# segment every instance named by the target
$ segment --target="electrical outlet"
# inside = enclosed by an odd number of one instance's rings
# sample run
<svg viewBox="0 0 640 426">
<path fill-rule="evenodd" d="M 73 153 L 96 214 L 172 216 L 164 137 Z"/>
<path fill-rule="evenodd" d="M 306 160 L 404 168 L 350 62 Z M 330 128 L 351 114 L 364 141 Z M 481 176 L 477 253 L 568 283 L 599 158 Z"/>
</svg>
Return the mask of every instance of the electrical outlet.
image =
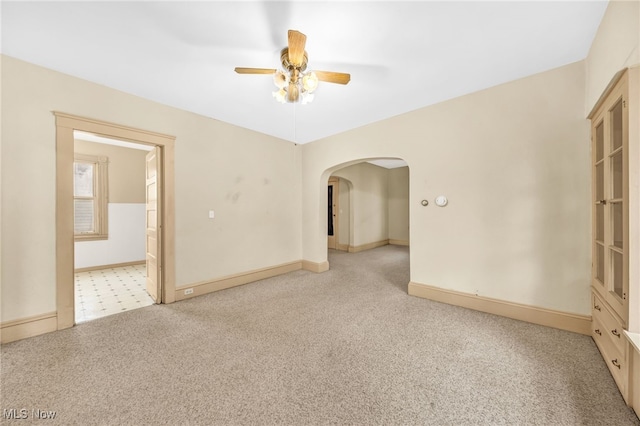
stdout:
<svg viewBox="0 0 640 426">
<path fill-rule="evenodd" d="M 194 291 L 193 288 L 188 288 L 190 289 L 185 289 L 184 291 L 184 295 L 188 295 L 193 294 Z"/>
</svg>

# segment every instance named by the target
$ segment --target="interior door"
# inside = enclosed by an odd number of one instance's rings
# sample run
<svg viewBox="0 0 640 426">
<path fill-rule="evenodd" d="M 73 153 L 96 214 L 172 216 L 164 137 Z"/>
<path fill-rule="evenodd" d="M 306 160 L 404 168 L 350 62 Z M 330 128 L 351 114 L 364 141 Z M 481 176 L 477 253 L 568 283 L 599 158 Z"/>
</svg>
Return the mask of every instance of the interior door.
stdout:
<svg viewBox="0 0 640 426">
<path fill-rule="evenodd" d="M 338 232 L 337 225 L 337 218 L 338 208 L 337 204 L 338 198 L 338 181 L 331 179 L 328 184 L 328 205 L 327 203 L 328 211 L 328 236 L 327 247 L 330 249 L 336 249 L 336 240 Z"/>
<path fill-rule="evenodd" d="M 161 153 L 160 149 L 156 147 L 146 155 L 146 276 L 146 290 L 156 303 L 161 303 L 162 267 L 161 234 L 161 218 L 159 206 L 161 206 L 161 181 L 160 177 L 161 165 Z"/>
</svg>

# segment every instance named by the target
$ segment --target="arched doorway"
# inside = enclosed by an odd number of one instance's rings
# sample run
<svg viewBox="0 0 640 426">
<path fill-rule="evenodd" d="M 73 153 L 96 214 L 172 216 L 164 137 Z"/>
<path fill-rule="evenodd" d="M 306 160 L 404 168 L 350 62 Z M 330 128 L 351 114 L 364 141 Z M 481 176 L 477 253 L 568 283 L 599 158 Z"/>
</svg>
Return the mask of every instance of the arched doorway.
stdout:
<svg viewBox="0 0 640 426">
<path fill-rule="evenodd" d="M 328 169 L 323 176 L 327 191 L 324 195 L 326 201 L 321 208 L 320 221 L 327 236 L 327 257 L 334 250 L 356 253 L 388 245 L 403 246 L 408 259 L 410 211 L 409 206 L 409 180 L 410 176 L 408 164 L 402 160 L 378 162 L 365 159 L 342 164 Z"/>
</svg>

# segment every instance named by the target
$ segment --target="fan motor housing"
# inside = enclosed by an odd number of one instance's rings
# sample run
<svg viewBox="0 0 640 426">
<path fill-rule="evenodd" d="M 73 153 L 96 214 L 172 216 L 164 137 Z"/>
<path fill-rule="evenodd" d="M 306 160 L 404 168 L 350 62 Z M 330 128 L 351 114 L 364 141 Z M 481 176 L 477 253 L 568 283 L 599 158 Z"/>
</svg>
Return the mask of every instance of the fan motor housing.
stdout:
<svg viewBox="0 0 640 426">
<path fill-rule="evenodd" d="M 297 69 L 301 72 L 305 71 L 307 66 L 308 60 L 307 52 L 305 50 L 304 53 L 302 63 L 297 67 L 289 62 L 289 51 L 288 47 L 282 48 L 280 59 L 283 67 L 288 70 L 293 69 Z"/>
</svg>

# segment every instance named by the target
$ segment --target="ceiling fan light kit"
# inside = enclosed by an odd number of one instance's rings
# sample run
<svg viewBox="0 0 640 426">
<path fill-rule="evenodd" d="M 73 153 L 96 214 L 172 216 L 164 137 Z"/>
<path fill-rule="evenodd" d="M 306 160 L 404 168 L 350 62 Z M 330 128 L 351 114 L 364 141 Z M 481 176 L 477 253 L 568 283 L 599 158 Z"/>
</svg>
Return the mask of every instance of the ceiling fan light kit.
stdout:
<svg viewBox="0 0 640 426">
<path fill-rule="evenodd" d="M 273 96 L 279 103 L 296 102 L 300 100 L 302 104 L 306 104 L 312 101 L 314 96 L 313 93 L 318 85 L 318 77 L 313 71 L 303 72 L 306 68 L 306 62 L 302 62 L 304 66 L 297 68 L 289 65 L 286 72 L 282 70 L 276 70 L 273 76 L 274 83 L 279 90 L 272 92 Z M 283 52 L 288 49 L 284 48 Z M 283 67 L 285 63 L 283 59 Z"/>
<path fill-rule="evenodd" d="M 304 49 L 306 42 L 306 36 L 297 30 L 288 30 L 288 46 L 281 50 L 281 58 L 282 70 L 270 69 L 235 67 L 235 71 L 240 74 L 273 74 L 273 82 L 279 90 L 272 92 L 274 99 L 281 103 L 294 103 L 299 101 L 303 104 L 310 103 L 314 97 L 313 93 L 318 86 L 319 81 L 341 84 L 347 84 L 350 80 L 350 74 L 324 71 L 307 71 L 308 56 Z"/>
</svg>

